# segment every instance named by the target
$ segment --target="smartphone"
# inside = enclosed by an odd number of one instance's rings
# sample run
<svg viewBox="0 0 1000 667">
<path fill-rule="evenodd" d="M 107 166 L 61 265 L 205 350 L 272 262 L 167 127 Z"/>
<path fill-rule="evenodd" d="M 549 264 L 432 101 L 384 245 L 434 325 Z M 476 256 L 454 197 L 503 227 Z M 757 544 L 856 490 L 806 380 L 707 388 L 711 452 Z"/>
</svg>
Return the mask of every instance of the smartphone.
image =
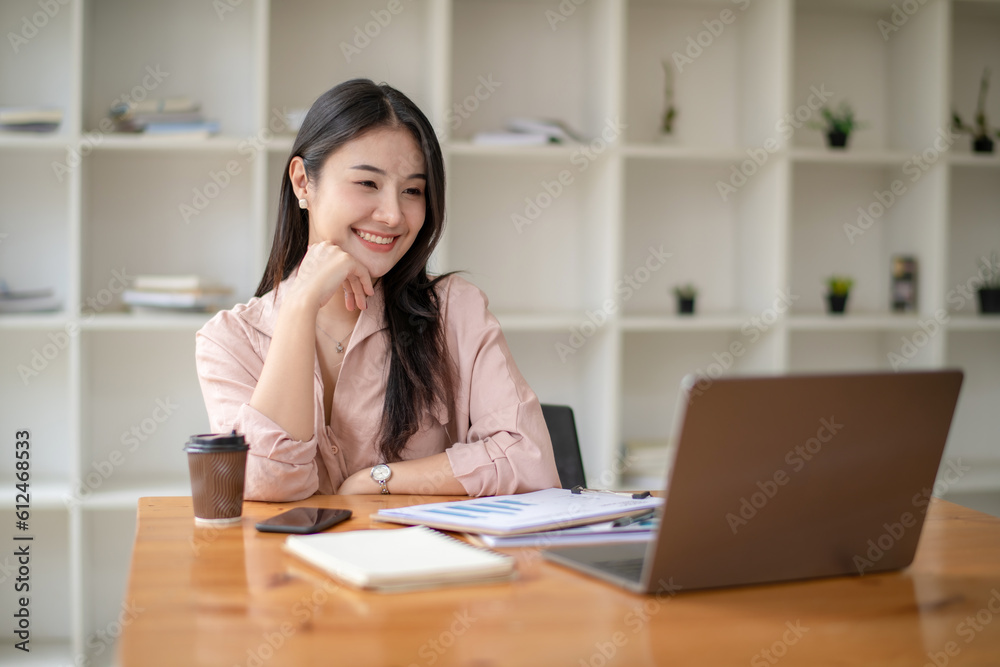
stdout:
<svg viewBox="0 0 1000 667">
<path fill-rule="evenodd" d="M 318 532 L 337 524 L 351 517 L 351 510 L 313 507 L 297 507 L 290 510 L 274 516 L 256 524 L 257 531 L 268 532 L 305 534 Z"/>
</svg>

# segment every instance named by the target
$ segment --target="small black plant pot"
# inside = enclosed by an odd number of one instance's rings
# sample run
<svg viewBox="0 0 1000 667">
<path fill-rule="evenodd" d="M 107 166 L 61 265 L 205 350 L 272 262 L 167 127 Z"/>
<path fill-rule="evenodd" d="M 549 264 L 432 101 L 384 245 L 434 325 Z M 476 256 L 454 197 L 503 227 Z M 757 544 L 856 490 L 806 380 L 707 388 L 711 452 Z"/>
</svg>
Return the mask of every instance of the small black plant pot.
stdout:
<svg viewBox="0 0 1000 667">
<path fill-rule="evenodd" d="M 841 149 L 846 148 L 849 134 L 843 132 L 834 130 L 827 133 L 828 146 L 831 148 L 839 148 Z"/>
<path fill-rule="evenodd" d="M 846 305 L 849 295 L 845 294 L 843 295 L 829 294 L 827 295 L 828 305 L 828 312 L 832 314 L 844 314 L 846 309 Z"/>
<path fill-rule="evenodd" d="M 678 297 L 678 314 L 685 314 L 690 315 L 695 313 L 695 297 Z"/>
<path fill-rule="evenodd" d="M 987 153 L 992 154 L 994 151 L 994 142 L 990 137 L 986 136 L 975 137 L 973 144 L 973 151 L 977 153 Z"/>
<path fill-rule="evenodd" d="M 1000 314 L 1000 288 L 980 288 L 978 291 L 980 310 L 980 314 L 988 314 L 995 315 Z"/>
</svg>

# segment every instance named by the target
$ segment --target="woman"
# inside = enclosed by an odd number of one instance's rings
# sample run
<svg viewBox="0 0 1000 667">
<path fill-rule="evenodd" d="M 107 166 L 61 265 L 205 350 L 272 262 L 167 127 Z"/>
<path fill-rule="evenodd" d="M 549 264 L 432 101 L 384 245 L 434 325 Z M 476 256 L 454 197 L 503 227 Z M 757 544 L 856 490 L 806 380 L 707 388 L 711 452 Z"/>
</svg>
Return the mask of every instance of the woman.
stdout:
<svg viewBox="0 0 1000 667">
<path fill-rule="evenodd" d="M 310 109 L 296 138 L 282 181 L 278 219 L 271 255 L 254 299 L 216 315 L 197 333 L 195 358 L 213 432 L 242 432 L 250 444 L 244 497 L 251 500 L 290 501 L 320 494 L 398 493 L 492 495 L 525 492 L 559 485 L 550 441 L 538 400 L 518 371 L 484 294 L 458 276 L 428 277 L 426 265 L 443 229 L 445 178 L 440 146 L 426 117 L 409 99 L 389 86 L 353 79 L 323 94 Z"/>
</svg>

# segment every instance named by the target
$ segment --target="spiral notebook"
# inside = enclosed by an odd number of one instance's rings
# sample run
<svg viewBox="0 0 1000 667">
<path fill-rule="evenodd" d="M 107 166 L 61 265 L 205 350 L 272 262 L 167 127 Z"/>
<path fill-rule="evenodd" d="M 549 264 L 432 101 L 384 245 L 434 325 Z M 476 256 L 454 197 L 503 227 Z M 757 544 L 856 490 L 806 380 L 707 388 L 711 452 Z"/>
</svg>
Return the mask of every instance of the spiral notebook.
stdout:
<svg viewBox="0 0 1000 667">
<path fill-rule="evenodd" d="M 288 536 L 284 544 L 285 550 L 338 579 L 356 587 L 384 592 L 415 590 L 455 584 L 489 583 L 510 580 L 515 572 L 513 557 L 473 546 L 425 526 L 416 526 L 402 529 L 366 530 Z"/>
</svg>

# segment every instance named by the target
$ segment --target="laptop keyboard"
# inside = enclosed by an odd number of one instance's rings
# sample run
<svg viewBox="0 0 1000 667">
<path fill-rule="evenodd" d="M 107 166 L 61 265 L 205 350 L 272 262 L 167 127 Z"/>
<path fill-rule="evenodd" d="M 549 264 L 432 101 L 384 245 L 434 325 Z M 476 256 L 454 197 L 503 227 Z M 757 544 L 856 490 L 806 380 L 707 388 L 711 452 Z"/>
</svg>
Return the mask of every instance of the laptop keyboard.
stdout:
<svg viewBox="0 0 1000 667">
<path fill-rule="evenodd" d="M 593 567 L 602 571 L 610 573 L 630 581 L 640 582 L 644 560 L 643 558 L 631 558 L 629 559 L 624 559 L 600 561 L 592 563 Z"/>
</svg>

